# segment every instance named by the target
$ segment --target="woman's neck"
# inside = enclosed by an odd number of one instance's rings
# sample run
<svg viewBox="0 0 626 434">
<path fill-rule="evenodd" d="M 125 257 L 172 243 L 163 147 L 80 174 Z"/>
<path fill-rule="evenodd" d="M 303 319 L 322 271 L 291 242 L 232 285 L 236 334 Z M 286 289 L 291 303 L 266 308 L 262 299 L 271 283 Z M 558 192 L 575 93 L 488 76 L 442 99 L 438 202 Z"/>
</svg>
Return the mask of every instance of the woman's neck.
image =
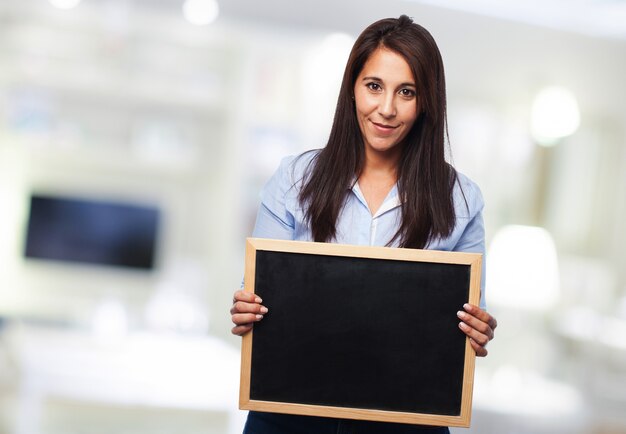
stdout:
<svg viewBox="0 0 626 434">
<path fill-rule="evenodd" d="M 402 153 L 402 145 L 396 145 L 391 148 L 386 150 L 375 150 L 370 147 L 366 146 L 364 150 L 365 162 L 366 166 L 371 166 L 374 168 L 379 168 L 396 169 Z"/>
<path fill-rule="evenodd" d="M 372 215 L 374 216 L 397 181 L 397 175 L 398 157 L 390 155 L 370 155 L 366 154 L 365 164 L 358 180 L 359 186 L 363 194 Z"/>
<path fill-rule="evenodd" d="M 394 180 L 394 184 L 397 177 L 397 171 L 400 155 L 399 149 L 393 149 L 386 152 L 376 152 L 366 149 L 365 154 L 365 160 L 361 176 L 365 175 L 368 176 L 372 175 L 376 177 L 393 178 Z"/>
</svg>

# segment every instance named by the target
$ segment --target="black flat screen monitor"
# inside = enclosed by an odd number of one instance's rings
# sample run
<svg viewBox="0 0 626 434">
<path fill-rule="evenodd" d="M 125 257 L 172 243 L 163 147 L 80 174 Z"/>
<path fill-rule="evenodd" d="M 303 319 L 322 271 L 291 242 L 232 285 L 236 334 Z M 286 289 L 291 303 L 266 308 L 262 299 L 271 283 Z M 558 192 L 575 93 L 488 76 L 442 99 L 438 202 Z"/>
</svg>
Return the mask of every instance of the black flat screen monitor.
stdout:
<svg viewBox="0 0 626 434">
<path fill-rule="evenodd" d="M 33 194 L 30 200 L 30 209 L 26 233 L 25 256 L 31 258 L 124 267 L 148 270 L 154 268 L 157 237 L 159 227 L 160 213 L 158 207 L 110 201 L 99 201 L 80 198 L 53 196 Z"/>
</svg>

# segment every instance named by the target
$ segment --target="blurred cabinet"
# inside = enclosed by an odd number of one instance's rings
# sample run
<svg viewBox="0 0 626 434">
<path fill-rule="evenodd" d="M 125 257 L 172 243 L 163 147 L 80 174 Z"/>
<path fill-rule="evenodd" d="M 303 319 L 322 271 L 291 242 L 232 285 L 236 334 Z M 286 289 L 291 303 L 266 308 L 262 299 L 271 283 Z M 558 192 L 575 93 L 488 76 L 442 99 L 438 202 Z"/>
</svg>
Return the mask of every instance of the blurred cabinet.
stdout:
<svg viewBox="0 0 626 434">
<path fill-rule="evenodd" d="M 93 334 L 69 329 L 54 329 L 22 325 L 9 328 L 4 335 L 17 366 L 18 399 L 15 417 L 15 434 L 41 434 L 47 431 L 42 423 L 48 405 L 56 400 L 86 404 L 90 403 L 103 405 L 116 406 L 120 409 L 145 409 L 143 413 L 184 411 L 223 414 L 226 424 L 220 429 L 227 434 L 241 433 L 246 414 L 238 410 L 239 351 L 215 338 L 137 333 L 110 340 L 98 340 Z M 66 418 L 67 425 L 84 418 L 85 410 Z M 119 410 L 110 416 L 121 419 L 117 426 L 123 423 L 124 412 Z M 115 426 L 115 420 L 99 420 L 97 424 Z M 133 432 L 133 426 L 126 426 L 124 432 Z M 180 432 L 186 432 L 182 425 Z"/>
</svg>

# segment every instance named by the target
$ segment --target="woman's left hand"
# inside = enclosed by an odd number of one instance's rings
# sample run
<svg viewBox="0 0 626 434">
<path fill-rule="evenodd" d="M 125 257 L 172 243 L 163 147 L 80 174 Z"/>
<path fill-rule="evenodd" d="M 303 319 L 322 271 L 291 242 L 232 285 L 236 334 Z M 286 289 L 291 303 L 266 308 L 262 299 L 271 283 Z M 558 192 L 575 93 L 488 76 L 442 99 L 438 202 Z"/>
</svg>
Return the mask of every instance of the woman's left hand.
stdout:
<svg viewBox="0 0 626 434">
<path fill-rule="evenodd" d="M 486 347 L 489 341 L 494 338 L 494 331 L 497 326 L 497 320 L 487 312 L 476 306 L 465 303 L 463 307 L 464 311 L 459 311 L 457 315 L 461 321 L 459 327 L 470 339 L 470 343 L 479 357 L 485 357 L 488 353 Z"/>
</svg>

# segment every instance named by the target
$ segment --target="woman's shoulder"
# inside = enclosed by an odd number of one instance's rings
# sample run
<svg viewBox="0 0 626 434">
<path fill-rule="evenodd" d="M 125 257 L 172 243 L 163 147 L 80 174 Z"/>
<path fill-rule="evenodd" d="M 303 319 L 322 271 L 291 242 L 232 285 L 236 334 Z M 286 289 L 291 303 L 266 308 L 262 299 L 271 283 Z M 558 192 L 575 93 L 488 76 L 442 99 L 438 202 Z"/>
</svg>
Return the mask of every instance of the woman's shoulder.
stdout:
<svg viewBox="0 0 626 434">
<path fill-rule="evenodd" d="M 270 196 L 292 197 L 297 197 L 298 193 L 302 186 L 304 180 L 319 151 L 317 150 L 312 150 L 300 154 L 283 157 L 276 171 L 266 184 L 261 193 L 262 199 L 266 199 Z"/>
<path fill-rule="evenodd" d="M 309 150 L 300 154 L 287 156 L 282 159 L 276 173 L 287 186 L 292 187 L 300 186 L 311 169 L 320 150 Z"/>
<path fill-rule="evenodd" d="M 458 171 L 456 171 L 457 178 L 455 183 L 453 195 L 457 216 L 462 217 L 467 217 L 471 218 L 484 209 L 484 201 L 481 190 L 477 183 L 475 182 L 466 175 Z"/>
</svg>

